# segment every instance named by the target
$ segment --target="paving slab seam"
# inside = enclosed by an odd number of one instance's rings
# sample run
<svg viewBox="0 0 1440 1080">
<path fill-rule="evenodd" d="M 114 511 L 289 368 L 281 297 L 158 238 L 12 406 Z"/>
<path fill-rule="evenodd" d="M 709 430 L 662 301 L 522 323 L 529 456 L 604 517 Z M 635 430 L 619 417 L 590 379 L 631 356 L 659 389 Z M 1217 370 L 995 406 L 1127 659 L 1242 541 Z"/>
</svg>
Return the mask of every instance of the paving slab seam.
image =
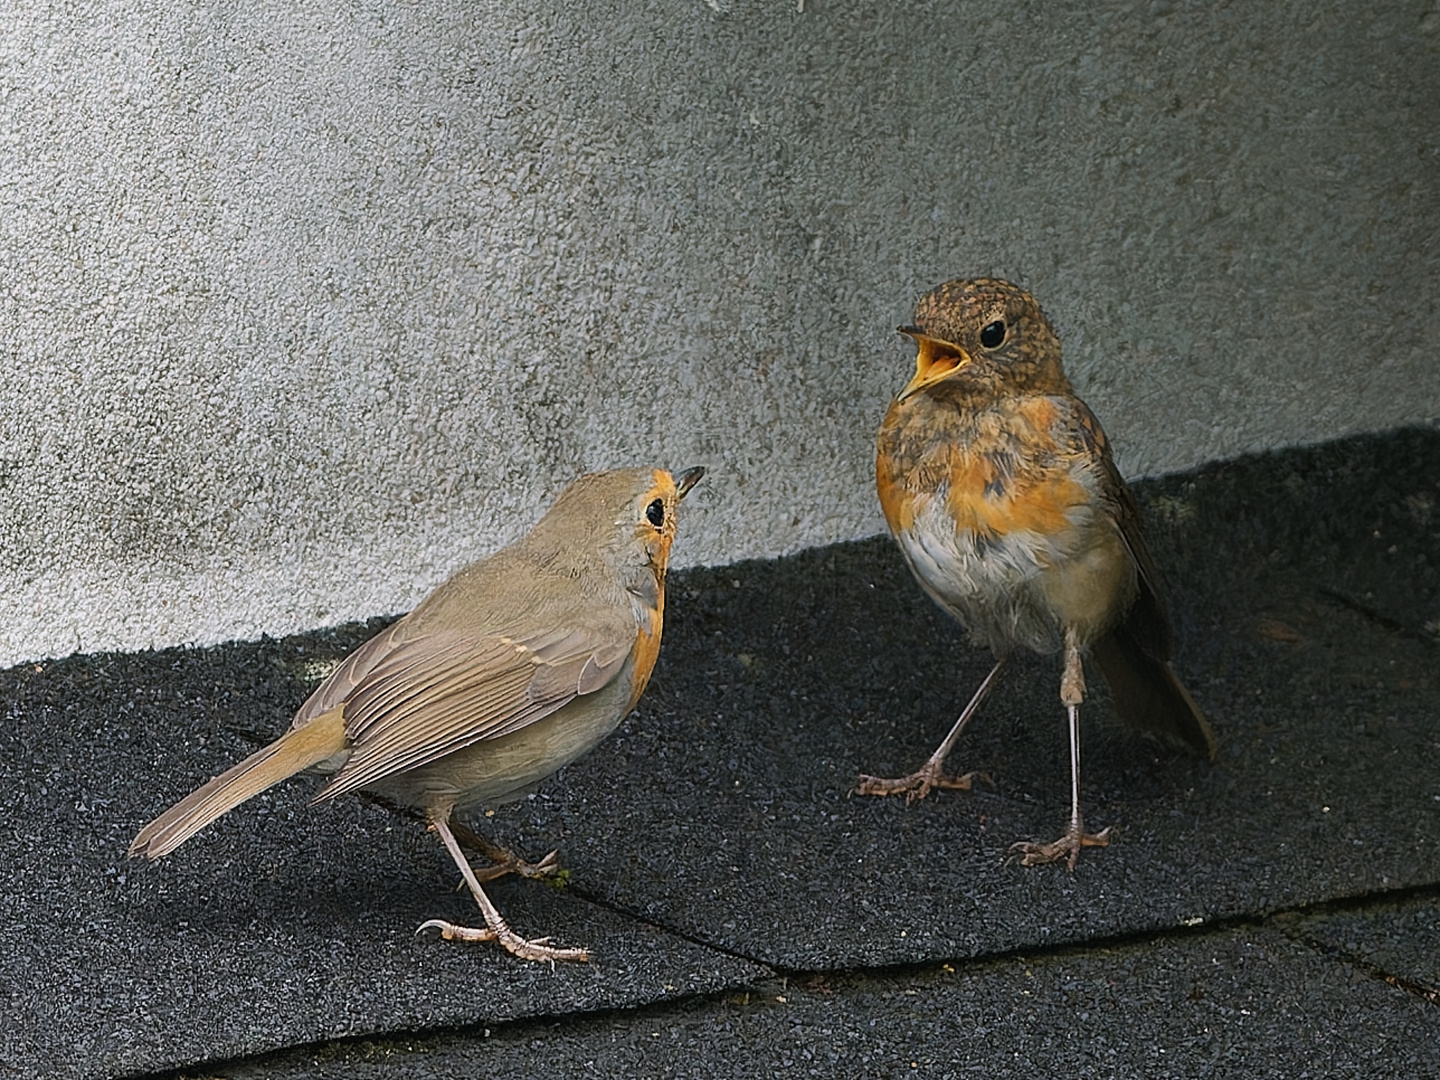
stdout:
<svg viewBox="0 0 1440 1080">
<path fill-rule="evenodd" d="M 818 970 L 786 969 L 725 950 L 730 955 L 769 968 L 773 974 L 711 992 L 666 999 L 630 1007 L 581 1010 L 454 1027 L 405 1030 L 305 1043 L 268 1053 L 209 1062 L 202 1068 L 128 1074 L 116 1080 L 212 1080 L 241 1067 L 263 1067 L 299 1052 L 327 1056 L 358 1047 L 397 1048 L 410 1041 L 424 1043 L 437 1037 L 489 1038 L 542 1023 L 554 1027 L 576 1019 L 602 1022 L 624 1018 L 660 1018 L 733 1002 L 739 994 L 745 995 L 745 1005 L 766 1003 L 778 993 L 780 1002 L 790 990 L 841 979 L 881 979 L 989 967 L 1008 960 L 1037 961 L 1082 957 L 1123 947 L 1216 937 L 1249 927 L 1273 929 L 1328 961 L 1344 964 L 1396 990 L 1432 1004 L 1440 1004 L 1440 991 L 1387 971 L 1379 965 L 1302 932 L 1301 920 L 1330 914 L 1356 913 L 1418 899 L 1440 900 L 1440 885 L 1428 885 L 1302 905 L 1265 914 L 1234 916 L 1205 923 L 1128 935 L 1115 935 L 1052 947 L 1016 949 L 959 959 L 933 960 L 918 963 Z M 633 917 L 613 905 L 601 904 L 618 914 Z"/>
<path fill-rule="evenodd" d="M 1322 958 L 1348 965 L 1372 978 L 1414 997 L 1434 1005 L 1440 1005 L 1440 988 L 1392 971 L 1357 951 L 1331 943 L 1307 928 L 1310 920 L 1324 916 L 1344 914 L 1362 914 L 1378 905 L 1338 900 L 1308 906 L 1302 910 L 1280 913 L 1269 920 L 1290 939 L 1310 949 Z M 1433 900 L 1440 907 L 1440 886 L 1421 886 L 1384 894 L 1384 906 L 1388 907 L 1409 900 Z"/>
<path fill-rule="evenodd" d="M 579 1010 L 452 1027 L 402 1029 L 297 1044 L 274 1051 L 206 1062 L 199 1072 L 193 1067 L 167 1071 L 130 1073 L 117 1076 L 114 1080 L 210 1080 L 233 1068 L 258 1066 L 299 1053 L 330 1054 L 348 1047 L 396 1045 L 410 1040 L 423 1041 L 439 1036 L 486 1037 L 540 1023 L 559 1024 L 571 1019 L 604 1020 L 608 1018 L 660 1016 L 682 1009 L 722 1003 L 740 994 L 762 993 L 766 983 L 777 983 L 783 995 L 790 985 L 839 978 L 878 978 L 921 974 L 952 968 L 979 967 L 1014 959 L 1034 960 L 1074 957 L 1123 945 L 1145 944 L 1217 935 L 1240 927 L 1266 925 L 1276 916 L 1236 916 L 1191 927 L 1170 928 L 1131 935 L 1116 935 L 1058 946 L 1009 950 L 962 958 L 939 959 L 907 964 L 861 966 L 852 968 L 792 969 L 759 960 L 735 950 L 719 948 L 693 936 L 635 915 L 623 908 L 570 887 L 569 894 L 630 920 L 681 938 L 699 946 L 767 968 L 770 975 L 705 994 L 686 995 L 626 1008 Z"/>
<path fill-rule="evenodd" d="M 1379 891 L 1365 893 L 1279 908 L 1263 913 L 1262 918 L 1277 919 L 1288 917 L 1314 917 L 1361 912 L 1380 904 L 1395 905 L 1417 900 L 1433 900 L 1440 904 L 1440 882 L 1429 882 Z"/>
<path fill-rule="evenodd" d="M 1387 906 L 1417 899 L 1433 899 L 1440 904 L 1440 883 L 1432 883 L 1268 910 L 1208 919 L 1190 926 L 1169 926 L 1130 933 L 1096 936 L 1083 941 L 991 951 L 963 956 L 937 957 L 911 963 L 878 964 L 849 967 L 791 967 L 716 944 L 665 923 L 643 918 L 623 907 L 574 889 L 576 897 L 593 903 L 623 917 L 723 955 L 769 969 L 778 978 L 796 980 L 826 977 L 872 975 L 896 975 L 931 970 L 946 964 L 955 967 L 980 965 L 1015 959 L 1055 959 L 1124 947 L 1180 941 L 1247 928 L 1273 927 L 1300 941 L 1286 930 L 1283 922 L 1334 914 L 1361 912 L 1380 905 Z"/>
<path fill-rule="evenodd" d="M 707 940 L 678 926 L 669 926 L 638 914 L 630 909 L 586 890 L 582 887 L 566 886 L 566 893 L 625 919 L 730 958 L 761 966 L 777 976 L 785 974 L 784 969 L 770 961 L 760 959 L 728 946 Z"/>
<path fill-rule="evenodd" d="M 1353 612 L 1391 634 L 1430 645 L 1436 642 L 1435 635 L 1388 614 L 1340 589 L 1324 584 L 1315 584 L 1314 592 L 1325 601 Z"/>
<path fill-rule="evenodd" d="M 1333 947 L 1304 933 L 1291 933 L 1287 928 L 1280 926 L 1296 942 L 1310 948 L 1323 958 L 1346 964 L 1374 979 L 1416 998 L 1434 1005 L 1440 1005 L 1440 990 L 1388 971 L 1383 967 L 1353 952 Z"/>
<path fill-rule="evenodd" d="M 1345 964 L 1373 979 L 1420 1000 L 1440 1005 L 1440 991 L 1392 972 L 1348 950 L 1333 946 L 1303 931 L 1302 920 L 1330 915 L 1359 913 L 1415 900 L 1440 900 L 1440 882 L 1210 920 L 1191 926 L 1170 927 L 1129 934 L 1098 936 L 1082 942 L 998 951 L 964 957 L 939 958 L 908 964 L 858 966 L 851 968 L 789 968 L 751 956 L 740 950 L 715 945 L 702 938 L 640 916 L 615 903 L 573 887 L 565 889 L 569 895 L 630 921 L 684 940 L 699 947 L 762 967 L 768 974 L 707 993 L 680 996 L 629 1007 L 573 1010 L 501 1021 L 446 1027 L 424 1027 L 302 1043 L 258 1055 L 229 1058 L 177 1070 L 123 1074 L 115 1080 L 208 1080 L 234 1068 L 263 1066 L 269 1061 L 299 1053 L 331 1054 L 348 1047 L 399 1045 L 411 1040 L 422 1042 L 442 1036 L 484 1037 L 541 1023 L 556 1025 L 575 1019 L 595 1020 L 656 1017 L 733 1000 L 737 994 L 765 996 L 767 984 L 776 984 L 783 996 L 792 984 L 799 986 L 841 978 L 877 979 L 988 966 L 1010 960 L 1032 961 L 1077 958 L 1122 948 L 1221 936 L 1244 928 L 1270 928 L 1332 962 Z"/>
<path fill-rule="evenodd" d="M 786 976 L 772 975 L 707 993 L 673 997 L 627 1008 L 621 1007 L 575 1010 L 540 1016 L 517 1017 L 509 1020 L 444 1027 L 402 1029 L 301 1043 L 255 1055 L 245 1055 L 205 1062 L 201 1065 L 161 1071 L 117 1074 L 113 1080 L 219 1080 L 229 1071 L 244 1067 L 261 1067 L 299 1053 L 329 1055 L 347 1048 L 399 1045 L 408 1041 L 423 1042 L 442 1036 L 486 1038 L 539 1023 L 558 1025 L 571 1020 L 607 1021 L 623 1017 L 647 1017 L 721 1004 L 740 994 L 758 993 L 769 983 L 779 982 L 784 988 Z M 924 965 L 925 970 L 935 969 L 940 965 Z"/>
</svg>

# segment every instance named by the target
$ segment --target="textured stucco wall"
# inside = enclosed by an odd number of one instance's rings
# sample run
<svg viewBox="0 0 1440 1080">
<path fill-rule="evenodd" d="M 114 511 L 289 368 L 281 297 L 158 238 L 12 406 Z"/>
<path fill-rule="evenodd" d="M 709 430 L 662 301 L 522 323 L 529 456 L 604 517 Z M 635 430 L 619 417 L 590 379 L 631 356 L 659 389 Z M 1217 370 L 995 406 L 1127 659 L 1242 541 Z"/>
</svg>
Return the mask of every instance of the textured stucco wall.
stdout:
<svg viewBox="0 0 1440 1080">
<path fill-rule="evenodd" d="M 926 286 L 957 273 L 1000 272 L 1034 288 L 1063 332 L 1070 371 L 1134 473 L 1440 414 L 1440 14 L 1434 3 L 837 2 L 440 0 L 422 3 L 139 0 L 50 4 L 2 0 L 0 39 L 0 663 L 64 652 L 259 635 L 407 608 L 449 570 L 519 533 L 567 479 L 586 468 L 635 463 L 712 467 L 682 523 L 681 563 L 769 555 L 880 530 L 871 487 L 871 433 L 912 357 L 893 329 Z"/>
</svg>

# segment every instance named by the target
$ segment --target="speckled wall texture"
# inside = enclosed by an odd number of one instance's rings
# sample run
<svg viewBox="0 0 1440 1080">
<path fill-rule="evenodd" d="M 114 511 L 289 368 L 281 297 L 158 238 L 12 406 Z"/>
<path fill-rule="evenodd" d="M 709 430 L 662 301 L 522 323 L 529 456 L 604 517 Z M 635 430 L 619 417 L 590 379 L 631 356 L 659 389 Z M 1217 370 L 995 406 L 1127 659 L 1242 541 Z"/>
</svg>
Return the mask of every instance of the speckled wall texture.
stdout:
<svg viewBox="0 0 1440 1080">
<path fill-rule="evenodd" d="M 485 0 L 36 4 L 4 0 L 0 32 L 0 663 L 69 652 L 254 636 L 406 609 L 451 569 L 516 535 L 576 472 L 615 464 L 708 465 L 712 473 L 688 503 L 678 553 L 681 564 L 766 556 L 881 530 L 871 482 L 873 431 L 912 354 L 893 330 L 925 287 L 955 274 L 1000 273 L 1031 286 L 1061 329 L 1072 378 L 1107 425 L 1125 471 L 1145 474 L 1245 451 L 1440 414 L 1440 12 L 1432 0 L 1399 3 L 1029 2 L 920 3 L 771 0 Z"/>
</svg>

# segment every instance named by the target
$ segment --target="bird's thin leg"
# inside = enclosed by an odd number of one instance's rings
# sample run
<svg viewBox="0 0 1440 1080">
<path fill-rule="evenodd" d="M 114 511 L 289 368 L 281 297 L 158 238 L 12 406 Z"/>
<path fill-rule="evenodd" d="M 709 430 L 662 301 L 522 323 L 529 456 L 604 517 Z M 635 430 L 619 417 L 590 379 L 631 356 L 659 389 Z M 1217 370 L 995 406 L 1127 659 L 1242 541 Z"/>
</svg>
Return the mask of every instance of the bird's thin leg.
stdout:
<svg viewBox="0 0 1440 1080">
<path fill-rule="evenodd" d="M 417 929 L 417 933 L 427 929 L 438 929 L 446 940 L 477 941 L 498 940 L 509 952 L 523 959 L 547 961 L 589 961 L 589 952 L 584 948 L 570 949 L 553 948 L 547 945 L 548 938 L 532 940 L 523 938 L 512 930 L 486 895 L 453 834 L 445 813 L 430 814 L 430 827 L 437 833 L 459 869 L 482 912 L 486 925 L 484 929 L 459 926 L 440 920 L 429 920 Z"/>
<path fill-rule="evenodd" d="M 861 774 L 856 792 L 862 795 L 878 795 L 905 794 L 908 801 L 924 798 L 933 787 L 969 790 L 977 775 L 989 782 L 987 774 L 970 772 L 958 777 L 947 776 L 942 772 L 943 762 L 968 722 L 988 693 L 1006 658 L 1001 656 L 977 689 L 946 737 L 922 767 L 908 776 L 895 779 L 882 778 Z"/>
<path fill-rule="evenodd" d="M 477 881 L 489 882 L 512 872 L 526 878 L 543 880 L 555 878 L 563 874 L 559 865 L 558 850 L 551 851 L 537 863 L 531 863 L 466 826 L 461 821 L 449 821 L 450 826 L 459 845 L 481 855 L 495 865 L 476 871 Z M 416 820 L 429 820 L 424 812 L 412 807 L 401 805 L 375 792 L 361 791 L 358 795 L 365 801 Z"/>
<path fill-rule="evenodd" d="M 561 874 L 557 850 L 552 850 L 537 863 L 531 863 L 466 826 L 458 821 L 450 821 L 449 825 L 457 841 L 461 846 L 479 853 L 494 865 L 474 872 L 478 881 L 487 882 L 511 873 L 532 879 L 549 879 Z"/>
<path fill-rule="evenodd" d="M 1068 712 L 1071 759 L 1072 789 L 1072 804 L 1069 829 L 1062 837 L 1051 843 L 1018 842 L 1011 847 L 1012 852 L 1021 856 L 1022 865 L 1029 866 L 1039 865 L 1065 858 L 1069 869 L 1073 871 L 1081 848 L 1087 846 L 1108 846 L 1109 827 L 1097 834 L 1085 834 L 1080 803 L 1080 730 L 1079 707 L 1084 698 L 1085 686 L 1083 668 L 1077 634 L 1067 627 L 1065 638 L 1065 667 L 1061 685 L 1061 696 Z"/>
</svg>

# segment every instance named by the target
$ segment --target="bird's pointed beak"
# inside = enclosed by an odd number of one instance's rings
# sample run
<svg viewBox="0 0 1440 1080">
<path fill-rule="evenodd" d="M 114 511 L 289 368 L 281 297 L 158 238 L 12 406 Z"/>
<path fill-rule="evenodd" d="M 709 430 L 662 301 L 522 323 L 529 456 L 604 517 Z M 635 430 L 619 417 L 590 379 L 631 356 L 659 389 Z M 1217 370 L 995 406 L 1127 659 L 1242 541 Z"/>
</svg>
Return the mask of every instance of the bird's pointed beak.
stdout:
<svg viewBox="0 0 1440 1080">
<path fill-rule="evenodd" d="M 677 492 L 677 501 L 683 500 L 687 493 L 703 478 L 706 470 L 702 467 L 692 467 L 679 474 L 675 480 Z"/>
<path fill-rule="evenodd" d="M 944 378 L 952 372 L 971 363 L 971 358 L 965 350 L 955 344 L 928 336 L 918 327 L 912 326 L 897 327 L 898 332 L 913 338 L 918 346 L 915 375 L 899 393 L 896 400 L 902 402 L 927 387 Z"/>
</svg>

